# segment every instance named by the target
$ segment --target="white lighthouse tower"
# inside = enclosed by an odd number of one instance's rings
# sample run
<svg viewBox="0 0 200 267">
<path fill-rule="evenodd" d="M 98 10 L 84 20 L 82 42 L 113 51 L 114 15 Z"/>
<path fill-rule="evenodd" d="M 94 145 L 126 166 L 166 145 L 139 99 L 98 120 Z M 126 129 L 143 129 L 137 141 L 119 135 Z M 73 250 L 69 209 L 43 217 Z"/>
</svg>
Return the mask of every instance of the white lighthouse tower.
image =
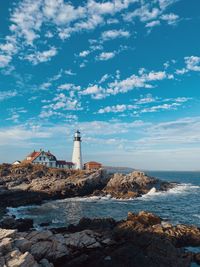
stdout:
<svg viewBox="0 0 200 267">
<path fill-rule="evenodd" d="M 82 161 L 81 144 L 81 135 L 79 130 L 77 130 L 74 135 L 74 144 L 72 157 L 72 161 L 75 165 L 75 169 L 82 169 Z"/>
</svg>

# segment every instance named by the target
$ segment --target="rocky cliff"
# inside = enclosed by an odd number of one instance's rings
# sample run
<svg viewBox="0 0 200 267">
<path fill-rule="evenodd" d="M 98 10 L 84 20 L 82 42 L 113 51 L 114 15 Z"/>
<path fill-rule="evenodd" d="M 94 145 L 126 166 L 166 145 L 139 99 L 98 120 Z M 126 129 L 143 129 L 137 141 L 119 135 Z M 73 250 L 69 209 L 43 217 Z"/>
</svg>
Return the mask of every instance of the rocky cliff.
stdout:
<svg viewBox="0 0 200 267">
<path fill-rule="evenodd" d="M 164 222 L 156 215 L 143 211 L 138 214 L 129 213 L 127 219 L 122 221 L 117 222 L 112 219 L 93 219 L 85 218 L 81 219 L 78 225 L 72 225 L 67 228 L 36 231 L 34 229 L 21 232 L 14 230 L 0 228 L 0 266 L 15 267 L 100 267 L 182 267 L 189 267 L 193 261 L 200 265 L 200 254 L 190 252 L 183 248 L 186 246 L 200 246 L 200 229 L 194 226 L 180 225 L 175 226 Z"/>
<path fill-rule="evenodd" d="M 167 190 L 175 185 L 147 176 L 142 172 L 135 171 L 127 175 L 119 174 L 108 174 L 105 170 L 91 171 L 83 171 L 58 169 L 48 168 L 42 165 L 35 165 L 29 164 L 13 166 L 8 164 L 0 165 L 0 199 L 1 207 L 26 205 L 27 204 L 39 203 L 43 200 L 63 198 L 79 196 L 100 195 L 104 195 L 108 194 L 117 198 L 132 198 L 140 196 L 149 192 L 153 188 L 156 190 Z"/>
<path fill-rule="evenodd" d="M 173 187 L 175 185 L 172 183 L 165 182 L 155 178 L 147 176 L 144 172 L 136 171 L 131 172 L 133 173 L 127 174 L 119 174 L 117 173 L 112 176 L 109 180 L 105 187 L 98 193 L 103 194 L 109 194 L 113 197 L 118 198 L 133 198 L 138 197 L 149 192 L 150 190 L 155 189 L 155 191 L 165 191 Z"/>
</svg>

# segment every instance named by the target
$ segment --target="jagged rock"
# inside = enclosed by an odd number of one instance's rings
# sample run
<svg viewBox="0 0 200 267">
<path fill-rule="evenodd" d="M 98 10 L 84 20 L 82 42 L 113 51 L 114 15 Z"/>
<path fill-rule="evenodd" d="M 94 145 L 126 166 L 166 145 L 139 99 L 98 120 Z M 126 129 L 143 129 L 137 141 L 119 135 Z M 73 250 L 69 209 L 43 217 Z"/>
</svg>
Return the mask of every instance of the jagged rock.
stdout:
<svg viewBox="0 0 200 267">
<path fill-rule="evenodd" d="M 47 230 L 43 231 L 33 231 L 29 233 L 26 237 L 26 239 L 32 242 L 33 243 L 38 242 L 36 241 L 46 240 L 50 238 L 53 234 L 51 231 Z"/>
<path fill-rule="evenodd" d="M 40 260 L 45 257 L 46 259 L 49 251 L 50 252 L 52 246 L 52 242 L 50 241 L 38 241 L 37 243 L 33 244 L 30 251 L 32 255 L 33 255 L 36 260 Z"/>
<path fill-rule="evenodd" d="M 31 246 L 32 246 L 32 242 L 31 242 L 28 240 L 22 237 L 16 240 L 15 241 L 15 246 L 23 253 L 30 250 Z"/>
<path fill-rule="evenodd" d="M 8 237 L 12 238 L 15 237 L 15 236 L 17 232 L 17 230 L 10 230 L 4 229 L 0 229 L 0 240 L 2 240 L 4 238 L 10 238 Z"/>
<path fill-rule="evenodd" d="M 160 218 L 157 216 L 151 213 L 143 211 L 139 212 L 139 213 L 137 217 L 138 221 L 144 225 L 150 226 L 158 224 L 161 224 L 161 218 Z"/>
<path fill-rule="evenodd" d="M 160 180 L 147 176 L 144 172 L 135 171 L 131 173 L 126 175 L 124 174 L 114 174 L 114 175 L 109 181 L 103 191 L 104 194 L 109 194 L 113 197 L 118 198 L 125 198 L 125 199 L 138 197 L 149 192 L 152 188 L 155 188 L 155 190 L 166 190 L 172 187 L 173 186 L 169 183 L 165 182 L 161 182 Z M 165 189 L 164 188 L 163 184 L 165 184 Z"/>
<path fill-rule="evenodd" d="M 6 254 L 12 250 L 12 238 L 5 238 L 1 240 L 0 243 L 0 253 L 1 255 L 5 255 Z"/>
<path fill-rule="evenodd" d="M 58 233 L 51 231 L 40 231 L 18 232 L 14 230 L 10 230 L 0 229 L 0 266 L 11 267 L 73 267 L 94 267 L 113 267 L 111 266 L 120 267 L 132 266 L 149 267 L 188 267 L 193 260 L 199 264 L 200 260 L 199 253 L 186 252 L 183 248 L 187 246 L 200 246 L 200 229 L 194 226 L 180 225 L 174 226 L 168 223 L 163 223 L 159 217 L 148 212 L 143 211 L 137 214 L 129 213 L 127 219 L 119 222 L 102 219 L 97 219 L 91 220 L 84 218 L 80 224 L 72 229 L 76 232 L 71 233 L 67 228 L 63 228 L 63 232 Z M 89 222 L 88 226 L 96 229 L 88 230 L 86 222 Z M 82 231 L 77 231 L 81 225 Z"/>
<path fill-rule="evenodd" d="M 40 260 L 43 258 L 45 258 L 49 260 L 55 260 L 68 255 L 69 253 L 66 245 L 60 242 L 55 240 L 53 241 L 45 240 L 47 241 L 38 241 L 37 243 L 33 244 L 30 251 L 32 255 L 33 255 L 35 259 Z"/>
<path fill-rule="evenodd" d="M 66 245 L 69 246 L 80 248 L 85 248 L 83 247 L 90 248 L 94 248 L 101 247 L 101 245 L 96 239 L 96 238 L 98 235 L 99 234 L 92 232 L 94 231 L 88 230 L 83 230 L 83 231 L 75 233 L 70 234 L 66 234 L 65 237 L 66 241 Z"/>
<path fill-rule="evenodd" d="M 69 197 L 95 195 L 110 195 L 111 197 L 122 198 L 134 198 L 147 193 L 153 188 L 157 190 L 167 190 L 175 185 L 174 184 L 160 181 L 160 180 L 147 176 L 143 172 L 135 171 L 127 175 L 119 174 L 109 174 L 103 170 L 90 171 L 82 170 L 69 170 L 48 168 L 42 165 L 21 164 L 19 165 L 0 165 L 0 202 L 2 207 L 12 206 L 16 207 L 17 206 L 32 204 L 39 204 L 44 200 L 64 198 Z M 22 228 L 18 230 L 27 230 Z M 32 227 L 30 222 L 29 228 Z"/>
<path fill-rule="evenodd" d="M 0 226 L 1 228 L 10 229 L 18 229 L 20 231 L 27 231 L 32 228 L 33 228 L 33 220 L 31 219 L 16 219 L 12 217 L 6 217 L 0 222 Z"/>
<path fill-rule="evenodd" d="M 113 229 L 116 224 L 116 221 L 112 218 L 93 218 L 95 219 L 85 218 L 83 217 L 79 222 L 75 228 L 71 226 L 67 228 L 70 230 L 80 231 L 86 228 L 92 230 L 98 229 L 105 230 Z"/>
<path fill-rule="evenodd" d="M 38 263 L 36 262 L 34 258 L 29 252 L 25 252 L 24 254 L 20 253 L 18 250 L 14 250 L 5 256 L 5 260 L 6 264 L 7 267 L 39 267 Z"/>
<path fill-rule="evenodd" d="M 7 266 L 5 264 L 5 260 L 3 256 L 2 258 L 0 254 L 0 266 L 5 267 L 3 266 Z"/>
</svg>

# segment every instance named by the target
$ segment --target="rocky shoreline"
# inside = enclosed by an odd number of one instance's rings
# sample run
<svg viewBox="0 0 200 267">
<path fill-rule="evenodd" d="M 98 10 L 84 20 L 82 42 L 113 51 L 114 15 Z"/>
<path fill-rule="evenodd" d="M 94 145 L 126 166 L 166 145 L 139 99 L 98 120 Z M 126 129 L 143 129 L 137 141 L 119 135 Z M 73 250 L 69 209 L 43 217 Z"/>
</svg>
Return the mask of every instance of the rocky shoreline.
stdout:
<svg viewBox="0 0 200 267">
<path fill-rule="evenodd" d="M 22 164 L 14 166 L 9 164 L 2 164 L 0 167 L 0 201 L 2 209 L 9 206 L 16 207 L 24 205 L 41 204 L 43 200 L 64 199 L 62 198 L 89 196 L 102 196 L 109 195 L 115 198 L 121 198 L 126 199 L 138 197 L 149 192 L 150 190 L 165 191 L 175 186 L 173 183 L 164 182 L 152 177 L 147 176 L 144 172 L 135 171 L 129 174 L 108 174 L 104 169 L 93 171 L 83 171 L 58 169 L 48 168 L 42 165 Z"/>
<path fill-rule="evenodd" d="M 34 229 L 23 231 L 22 227 L 21 231 L 14 229 L 5 229 L 7 217 L 4 223 L 2 222 L 0 230 L 0 266 L 7 267 L 91 267 L 112 267 L 127 267 L 131 266 L 136 267 L 189 267 L 193 261 L 200 265 L 200 253 L 193 253 L 185 249 L 185 247 L 192 246 L 200 246 L 200 229 L 194 226 L 180 225 L 174 226 L 165 222 L 160 218 L 154 214 L 143 211 L 137 214 L 129 213 L 126 220 L 116 221 L 112 218 L 102 219 L 96 219 L 82 218 L 77 225 L 71 225 L 65 228 L 52 229 L 39 231 Z M 26 227 L 28 222 L 24 221 Z M 10 228 L 8 224 L 6 228 Z M 23 224 L 23 219 L 21 225 Z"/>
<path fill-rule="evenodd" d="M 200 265 L 200 253 L 189 252 L 185 247 L 200 247 L 200 229 L 194 226 L 180 225 L 174 226 L 163 221 L 156 215 L 143 211 L 138 214 L 129 213 L 126 220 L 116 221 L 111 218 L 97 219 L 82 218 L 78 224 L 56 229 L 44 229 L 48 225 L 42 224 L 43 230 L 34 230 L 32 219 L 17 219 L 13 217 L 5 216 L 0 222 L 0 266 L 5 267 L 94 267 L 130 267 L 188 267 L 193 261 Z M 175 183 L 168 183 L 146 175 L 142 172 L 135 171 L 129 174 L 109 174 L 103 170 L 91 171 L 62 170 L 49 168 L 39 165 L 35 166 L 30 164 L 15 166 L 4 164 L 0 166 L 0 210 L 2 214 L 8 206 L 17 207 L 22 205 L 39 204 L 46 200 L 59 199 L 80 196 L 101 196 L 110 195 L 110 197 L 127 199 L 138 197 L 151 191 L 166 191 L 174 187 Z"/>
</svg>

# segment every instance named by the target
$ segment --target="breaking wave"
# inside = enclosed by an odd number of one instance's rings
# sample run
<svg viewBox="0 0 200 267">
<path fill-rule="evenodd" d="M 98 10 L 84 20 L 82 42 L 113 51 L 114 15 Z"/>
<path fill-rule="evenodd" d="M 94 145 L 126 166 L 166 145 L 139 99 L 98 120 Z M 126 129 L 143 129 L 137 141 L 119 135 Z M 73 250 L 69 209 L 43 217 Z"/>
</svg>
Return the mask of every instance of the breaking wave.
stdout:
<svg viewBox="0 0 200 267">
<path fill-rule="evenodd" d="M 176 185 L 175 187 L 167 191 L 160 192 L 156 191 L 156 188 L 152 188 L 148 193 L 138 198 L 130 199 L 116 199 L 111 197 L 111 195 L 103 196 L 79 197 L 48 201 L 44 202 L 40 205 L 23 206 L 16 208 L 8 207 L 8 214 L 13 215 L 17 218 L 32 218 L 34 221 L 34 226 L 39 229 L 41 223 L 47 223 L 50 225 L 46 228 L 66 226 L 70 224 L 76 224 L 83 217 L 88 217 L 92 218 L 97 217 L 112 217 L 117 220 L 124 219 L 129 211 L 134 212 L 138 212 L 142 210 L 146 210 L 155 213 L 163 219 L 172 223 L 185 223 L 199 225 L 200 227 L 199 203 L 200 187 L 200 181 L 198 177 L 192 180 L 186 179 L 182 179 L 182 175 L 181 173 L 179 181 L 184 182 Z"/>
</svg>

